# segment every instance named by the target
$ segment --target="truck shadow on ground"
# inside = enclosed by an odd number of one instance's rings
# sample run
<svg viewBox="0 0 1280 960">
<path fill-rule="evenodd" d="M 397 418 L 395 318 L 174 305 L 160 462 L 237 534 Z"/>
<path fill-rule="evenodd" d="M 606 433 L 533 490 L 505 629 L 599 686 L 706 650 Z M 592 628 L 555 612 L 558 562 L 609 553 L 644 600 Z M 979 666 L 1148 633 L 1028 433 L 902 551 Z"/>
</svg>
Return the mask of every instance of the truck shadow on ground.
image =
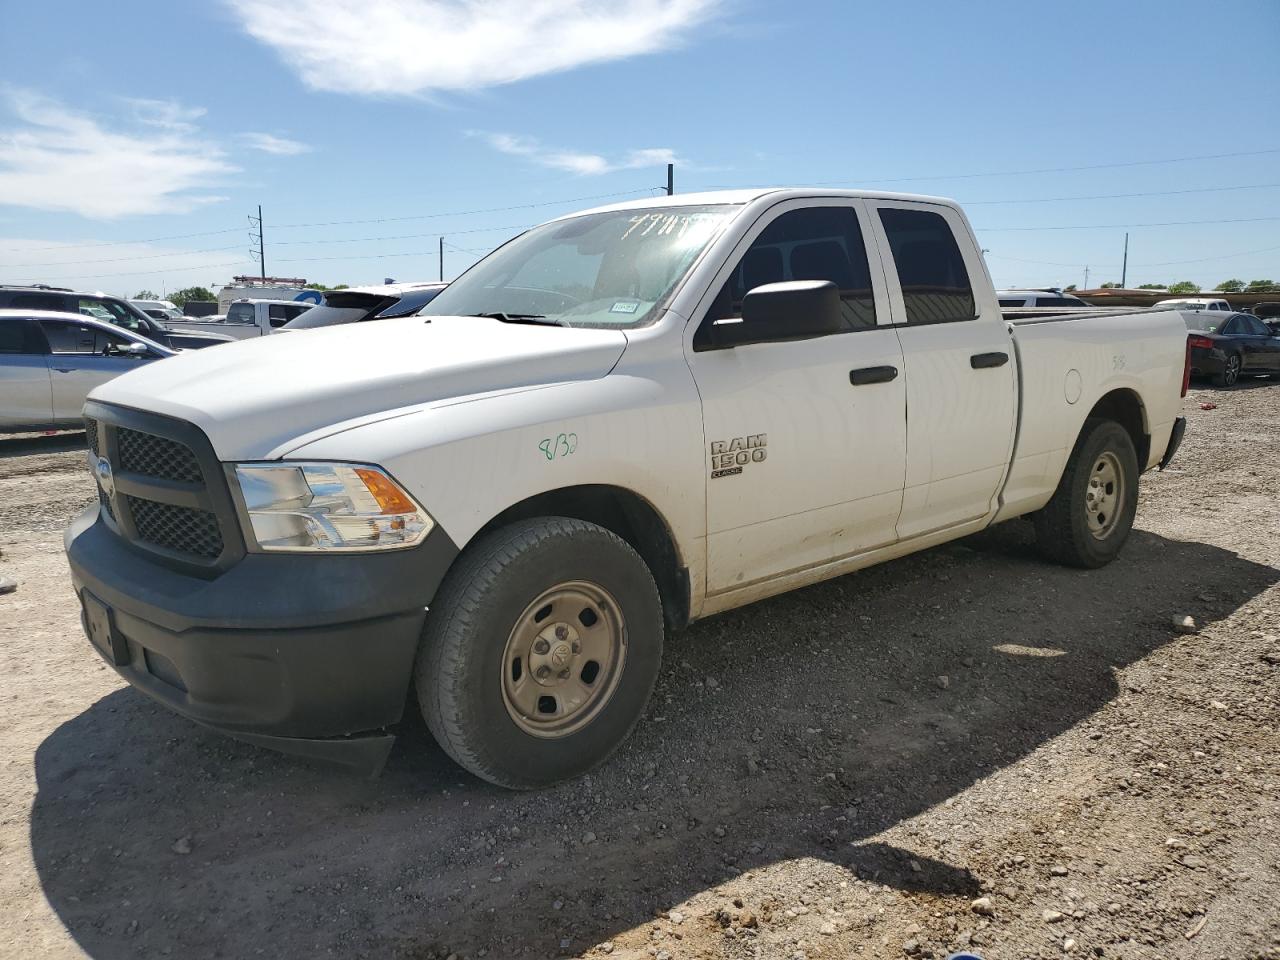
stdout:
<svg viewBox="0 0 1280 960">
<path fill-rule="evenodd" d="M 978 881 L 959 847 L 911 853 L 875 839 L 880 832 L 951 798 L 1091 715 L 1119 693 L 1115 672 L 1173 639 L 1171 617 L 1190 612 L 1203 623 L 1221 619 L 1280 579 L 1280 573 L 1215 547 L 1136 532 L 1121 560 L 1099 572 L 1064 570 L 1035 560 L 1026 523 L 1012 523 L 968 540 L 713 618 L 668 645 L 666 663 L 646 720 L 613 760 L 589 777 L 539 794 L 512 794 L 484 785 L 453 767 L 412 717 L 381 780 L 364 781 L 221 738 L 168 713 L 129 689 L 114 692 L 53 732 L 36 751 L 38 790 L 31 816 L 31 850 L 46 897 L 80 947 L 95 958 L 147 956 L 436 956 L 555 957 L 588 949 L 745 870 L 806 856 L 856 869 L 861 877 L 942 897 L 973 897 Z"/>
<path fill-rule="evenodd" d="M 86 440 L 84 430 L 47 434 L 23 434 L 11 436 L 0 435 L 0 459 L 23 457 L 35 454 L 50 454 L 86 448 Z"/>
</svg>

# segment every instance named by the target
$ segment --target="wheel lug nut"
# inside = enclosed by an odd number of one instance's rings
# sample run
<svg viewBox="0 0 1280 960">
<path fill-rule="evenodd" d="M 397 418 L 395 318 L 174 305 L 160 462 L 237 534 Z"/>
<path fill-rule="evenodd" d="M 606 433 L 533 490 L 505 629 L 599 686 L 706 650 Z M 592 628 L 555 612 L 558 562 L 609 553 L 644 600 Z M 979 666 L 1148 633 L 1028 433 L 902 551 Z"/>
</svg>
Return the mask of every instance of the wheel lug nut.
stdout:
<svg viewBox="0 0 1280 960">
<path fill-rule="evenodd" d="M 543 655 L 549 652 L 550 646 L 548 641 L 542 638 L 538 638 L 533 645 L 533 649 L 536 654 Z"/>
<path fill-rule="evenodd" d="M 578 641 L 574 641 L 571 647 L 573 654 L 578 655 L 581 651 L 581 645 Z"/>
<path fill-rule="evenodd" d="M 568 630 L 567 626 L 563 624 L 558 624 L 555 629 L 555 635 L 557 639 L 563 641 L 568 637 Z"/>
<path fill-rule="evenodd" d="M 550 669 L 546 665 L 539 667 L 536 671 L 536 677 L 540 680 L 544 680 L 548 678 L 550 674 Z"/>
<path fill-rule="evenodd" d="M 567 680 L 570 676 L 570 671 L 567 669 L 563 669 L 558 673 L 558 678 L 562 680 Z"/>
</svg>

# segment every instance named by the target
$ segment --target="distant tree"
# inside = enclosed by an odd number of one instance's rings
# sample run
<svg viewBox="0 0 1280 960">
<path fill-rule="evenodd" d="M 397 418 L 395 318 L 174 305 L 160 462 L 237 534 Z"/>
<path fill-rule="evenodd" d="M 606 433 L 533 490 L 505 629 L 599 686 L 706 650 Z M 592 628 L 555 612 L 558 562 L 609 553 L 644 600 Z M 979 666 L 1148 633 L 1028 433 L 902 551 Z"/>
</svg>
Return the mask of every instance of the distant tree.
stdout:
<svg viewBox="0 0 1280 960">
<path fill-rule="evenodd" d="M 1280 290 L 1280 285 L 1271 280 L 1253 280 L 1247 285 L 1246 292 L 1253 293 L 1257 293 L 1272 292 Z"/>
<path fill-rule="evenodd" d="M 1202 291 L 1200 286 L 1190 281 L 1180 281 L 1169 285 L 1168 292 L 1177 295 L 1182 295 L 1196 293 Z"/>
<path fill-rule="evenodd" d="M 193 286 L 175 292 L 168 297 L 179 309 L 183 308 L 187 301 L 216 301 L 217 297 L 207 288 L 197 286 Z"/>
<path fill-rule="evenodd" d="M 1077 290 L 1077 284 L 1070 284 L 1064 288 L 1064 292 L 1073 292 Z"/>
<path fill-rule="evenodd" d="M 1120 284 L 1116 282 L 1105 282 L 1101 284 L 1100 289 L 1116 289 L 1120 288 Z"/>
<path fill-rule="evenodd" d="M 134 295 L 133 299 L 140 300 L 158 300 L 163 299 L 153 291 L 144 288 Z"/>
<path fill-rule="evenodd" d="M 1137 289 L 1148 290 L 1158 290 L 1162 291 L 1166 290 L 1166 285 L 1149 283 L 1147 284 L 1138 285 Z"/>
<path fill-rule="evenodd" d="M 1214 291 L 1226 293 L 1236 293 L 1243 292 L 1245 285 L 1244 281 L 1237 279 L 1230 279 L 1222 282 L 1213 288 Z"/>
</svg>

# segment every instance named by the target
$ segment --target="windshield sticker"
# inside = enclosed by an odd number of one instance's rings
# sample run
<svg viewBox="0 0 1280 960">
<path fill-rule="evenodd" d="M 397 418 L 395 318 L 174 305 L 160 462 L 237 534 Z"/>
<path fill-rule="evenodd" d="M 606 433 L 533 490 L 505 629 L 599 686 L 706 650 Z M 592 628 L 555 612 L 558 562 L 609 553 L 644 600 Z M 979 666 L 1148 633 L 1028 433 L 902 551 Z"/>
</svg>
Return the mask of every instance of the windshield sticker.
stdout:
<svg viewBox="0 0 1280 960">
<path fill-rule="evenodd" d="M 614 303 L 610 309 L 609 313 L 626 314 L 635 314 L 641 304 L 637 301 L 619 301 Z"/>
<path fill-rule="evenodd" d="M 704 213 L 682 214 L 651 213 L 634 216 L 630 219 L 628 228 L 621 238 L 625 240 L 631 237 L 662 236 L 673 234 L 682 238 L 692 229 L 708 231 L 721 223 L 726 215 L 722 213 Z"/>
</svg>

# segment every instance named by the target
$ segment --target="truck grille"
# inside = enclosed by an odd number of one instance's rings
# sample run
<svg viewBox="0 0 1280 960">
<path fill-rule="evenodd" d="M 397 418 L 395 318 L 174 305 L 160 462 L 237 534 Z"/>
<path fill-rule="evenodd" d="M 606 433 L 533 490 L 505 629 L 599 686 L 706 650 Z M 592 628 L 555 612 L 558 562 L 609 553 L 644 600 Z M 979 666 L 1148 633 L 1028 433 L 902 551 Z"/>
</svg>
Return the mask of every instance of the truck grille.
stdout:
<svg viewBox="0 0 1280 960">
<path fill-rule="evenodd" d="M 185 483 L 201 483 L 203 479 L 199 465 L 192 451 L 181 443 L 151 434 L 122 427 L 117 434 L 120 470 L 145 476 Z"/>
<path fill-rule="evenodd" d="M 223 542 L 216 516 L 211 512 L 125 496 L 139 540 L 162 548 L 192 555 L 208 560 L 214 560 L 223 552 Z"/>
<path fill-rule="evenodd" d="M 236 513 L 222 468 L 204 434 L 191 423 L 90 401 L 86 406 L 85 426 L 104 522 L 122 538 L 171 565 L 215 572 L 235 562 L 243 553 Z"/>
</svg>

